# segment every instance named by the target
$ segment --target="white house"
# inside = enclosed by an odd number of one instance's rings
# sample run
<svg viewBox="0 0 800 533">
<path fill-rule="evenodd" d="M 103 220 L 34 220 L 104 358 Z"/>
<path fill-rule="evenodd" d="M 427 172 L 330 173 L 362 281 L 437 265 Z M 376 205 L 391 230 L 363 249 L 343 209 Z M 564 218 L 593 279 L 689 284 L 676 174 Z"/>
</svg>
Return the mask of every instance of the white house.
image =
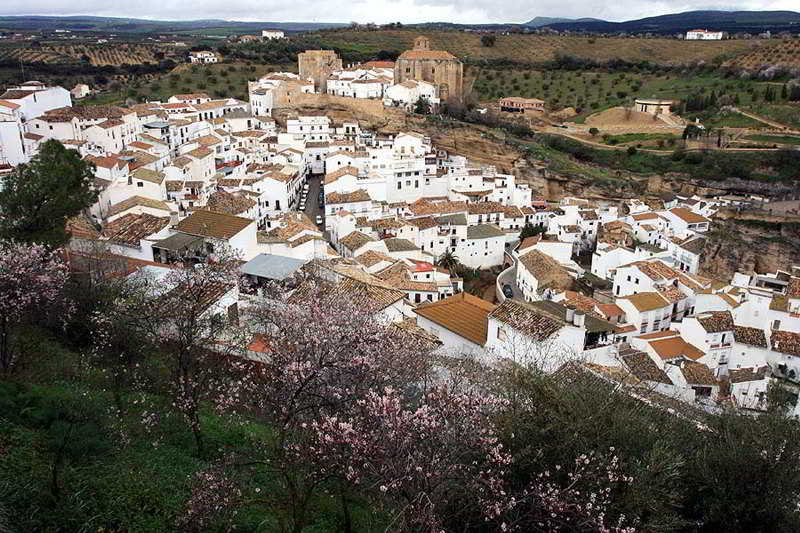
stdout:
<svg viewBox="0 0 800 533">
<path fill-rule="evenodd" d="M 270 29 L 268 30 L 262 30 L 261 35 L 263 39 L 268 40 L 272 40 L 283 39 L 285 35 L 283 31 L 279 30 Z"/>
<path fill-rule="evenodd" d="M 723 39 L 724 32 L 718 31 L 710 31 L 703 29 L 694 29 L 686 32 L 685 39 L 688 40 L 719 40 Z"/>
<path fill-rule="evenodd" d="M 485 345 L 487 341 L 488 316 L 496 307 L 496 305 L 464 292 L 462 292 L 437 302 L 420 305 L 413 310 L 417 317 L 417 325 L 437 337 L 442 343 L 442 351 L 449 355 L 456 356 L 483 356 L 485 352 Z"/>
<path fill-rule="evenodd" d="M 191 52 L 189 56 L 191 63 L 210 64 L 214 63 L 218 63 L 220 59 L 214 52 L 210 51 L 200 51 L 196 52 Z"/>
</svg>

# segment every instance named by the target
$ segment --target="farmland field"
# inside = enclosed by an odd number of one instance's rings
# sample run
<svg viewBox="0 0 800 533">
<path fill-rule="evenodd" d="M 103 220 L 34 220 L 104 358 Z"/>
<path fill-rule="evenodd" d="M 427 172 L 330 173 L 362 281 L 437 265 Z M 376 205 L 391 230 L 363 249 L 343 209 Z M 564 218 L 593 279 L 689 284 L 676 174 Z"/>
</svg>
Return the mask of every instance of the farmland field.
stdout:
<svg viewBox="0 0 800 533">
<path fill-rule="evenodd" d="M 717 58 L 729 57 L 771 46 L 769 42 L 755 41 L 731 40 L 708 42 L 689 42 L 671 39 L 634 39 L 566 36 L 524 35 L 519 34 L 499 35 L 493 48 L 481 46 L 479 34 L 465 32 L 422 29 L 407 30 L 356 31 L 350 30 L 323 31 L 317 34 L 325 45 L 337 48 L 357 47 L 361 51 L 377 53 L 382 50 L 399 52 L 411 48 L 415 37 L 422 34 L 430 38 L 431 48 L 445 50 L 468 62 L 483 60 L 509 60 L 520 63 L 539 63 L 553 60 L 560 54 L 600 61 L 619 59 L 632 62 L 641 61 L 672 65 L 703 61 L 709 64 Z"/>
<path fill-rule="evenodd" d="M 478 100 L 493 100 L 505 96 L 518 96 L 543 99 L 551 109 L 575 107 L 581 117 L 607 108 L 629 104 L 637 97 L 671 99 L 678 100 L 694 94 L 711 94 L 712 90 L 718 95 L 727 94 L 744 106 L 750 105 L 759 100 L 768 84 L 751 80 L 729 79 L 714 75 L 668 74 L 660 75 L 647 73 L 594 71 L 534 70 L 504 70 L 469 68 L 466 74 L 474 80 L 473 89 Z"/>
<path fill-rule="evenodd" d="M 191 65 L 182 64 L 170 73 L 148 82 L 140 82 L 135 80 L 125 88 L 106 92 L 88 98 L 82 102 L 88 104 L 122 104 L 129 98 L 136 100 L 166 100 L 170 95 L 182 93 L 207 92 L 212 98 L 231 97 L 247 101 L 247 80 L 254 80 L 270 71 L 288 70 L 287 66 L 231 64 Z"/>
</svg>

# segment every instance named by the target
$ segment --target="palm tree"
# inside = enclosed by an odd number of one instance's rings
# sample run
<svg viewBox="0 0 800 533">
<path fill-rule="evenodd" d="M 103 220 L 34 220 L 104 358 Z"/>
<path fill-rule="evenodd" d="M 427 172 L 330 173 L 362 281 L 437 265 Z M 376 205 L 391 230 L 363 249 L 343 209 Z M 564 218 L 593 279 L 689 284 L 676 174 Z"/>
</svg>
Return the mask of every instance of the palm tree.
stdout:
<svg viewBox="0 0 800 533">
<path fill-rule="evenodd" d="M 446 250 L 439 258 L 436 262 L 436 265 L 440 267 L 448 270 L 452 273 L 455 273 L 460 266 L 460 262 L 457 256 L 450 250 Z"/>
</svg>

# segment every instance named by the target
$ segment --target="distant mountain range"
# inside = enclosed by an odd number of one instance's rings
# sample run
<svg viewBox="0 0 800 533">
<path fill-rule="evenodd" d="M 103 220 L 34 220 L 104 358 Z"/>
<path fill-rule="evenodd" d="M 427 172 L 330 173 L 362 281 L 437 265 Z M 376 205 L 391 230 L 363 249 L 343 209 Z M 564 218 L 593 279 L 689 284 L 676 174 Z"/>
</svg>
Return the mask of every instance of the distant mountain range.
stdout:
<svg viewBox="0 0 800 533">
<path fill-rule="evenodd" d="M 601 33 L 625 32 L 630 33 L 644 33 L 648 32 L 660 34 L 682 33 L 692 29 L 706 29 L 733 33 L 737 32 L 758 33 L 769 30 L 773 32 L 783 31 L 800 32 L 800 13 L 791 11 L 695 11 L 651 17 L 622 22 L 611 22 L 600 20 L 579 20 L 549 23 L 544 26 L 561 31 L 581 31 Z"/>
<path fill-rule="evenodd" d="M 327 28 L 347 27 L 346 23 L 277 22 L 247 22 L 210 19 L 206 20 L 176 21 L 168 21 L 127 18 L 83 16 L 0 16 L 0 30 L 29 31 L 52 31 L 58 29 L 76 31 L 155 33 L 188 32 L 197 33 L 206 30 L 227 30 L 230 34 L 259 32 L 263 29 L 278 29 L 290 32 L 309 31 Z"/>
<path fill-rule="evenodd" d="M 522 25 L 533 28 L 536 28 L 558 23 L 569 23 L 592 22 L 605 22 L 600 19 L 592 18 L 583 18 L 575 19 L 556 17 L 544 17 L 538 16 Z"/>
<path fill-rule="evenodd" d="M 434 22 L 405 25 L 413 28 L 468 29 L 490 31 L 505 31 L 523 28 L 533 29 L 546 28 L 561 31 L 604 33 L 637 33 L 672 34 L 700 28 L 719 31 L 757 33 L 769 30 L 773 33 L 783 31 L 800 32 L 800 13 L 792 11 L 691 11 L 682 13 L 657 16 L 622 22 L 611 22 L 593 18 L 572 19 L 556 17 L 536 17 L 522 24 L 458 24 L 447 22 Z M 259 33 L 261 29 L 272 28 L 292 32 L 310 31 L 328 28 L 342 28 L 350 25 L 346 23 L 277 22 L 250 22 L 219 20 L 164 21 L 128 18 L 82 16 L 0 16 L 0 31 L 53 31 L 57 29 L 76 31 L 89 31 L 111 33 L 180 33 L 225 35 L 232 34 Z"/>
</svg>

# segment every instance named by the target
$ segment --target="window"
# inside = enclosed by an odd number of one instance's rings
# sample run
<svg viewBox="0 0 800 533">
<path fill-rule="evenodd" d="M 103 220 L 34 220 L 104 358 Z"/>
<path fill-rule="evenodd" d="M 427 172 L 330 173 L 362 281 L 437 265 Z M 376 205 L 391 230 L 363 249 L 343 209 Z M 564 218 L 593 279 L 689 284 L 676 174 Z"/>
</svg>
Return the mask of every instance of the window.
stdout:
<svg viewBox="0 0 800 533">
<path fill-rule="evenodd" d="M 144 182 L 139 181 L 141 182 L 137 182 L 137 187 L 143 188 L 142 187 L 144 186 L 143 183 Z"/>
<path fill-rule="evenodd" d="M 415 296 L 415 303 L 420 303 L 421 301 L 421 297 L 419 293 L 416 293 Z"/>
<path fill-rule="evenodd" d="M 648 327 L 648 323 L 644 322 L 641 324 L 640 333 L 645 333 L 647 330 L 649 326 Z"/>
<path fill-rule="evenodd" d="M 397 189 L 400 190 L 401 190 L 402 182 L 398 182 L 397 185 Z"/>
<path fill-rule="evenodd" d="M 781 321 L 779 320 L 774 320 L 772 324 L 772 329 L 775 330 L 779 330 L 780 328 Z"/>
</svg>

